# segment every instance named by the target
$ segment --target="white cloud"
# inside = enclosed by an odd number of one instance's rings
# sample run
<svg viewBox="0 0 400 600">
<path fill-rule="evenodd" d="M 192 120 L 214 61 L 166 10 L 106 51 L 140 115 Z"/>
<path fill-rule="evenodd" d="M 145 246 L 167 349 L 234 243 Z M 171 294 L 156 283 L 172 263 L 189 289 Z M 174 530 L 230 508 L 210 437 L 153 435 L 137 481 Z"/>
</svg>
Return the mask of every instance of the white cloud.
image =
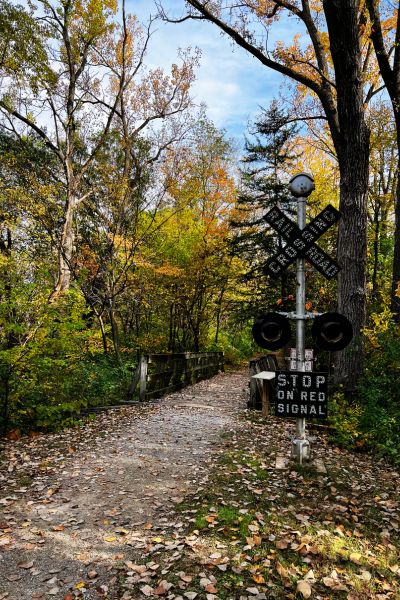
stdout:
<svg viewBox="0 0 400 600">
<path fill-rule="evenodd" d="M 248 121 L 258 113 L 260 105 L 266 107 L 271 99 L 277 95 L 283 79 L 279 74 L 265 67 L 243 50 L 234 46 L 228 38 L 221 35 L 217 28 L 209 23 L 197 21 L 189 21 L 179 24 L 157 23 L 151 42 L 146 62 L 149 67 L 163 67 L 168 69 L 169 65 L 177 60 L 177 48 L 198 47 L 202 50 L 201 63 L 193 89 L 194 98 L 198 104 L 205 102 L 208 108 L 207 113 L 218 127 L 226 128 L 230 135 L 241 138 L 246 131 Z M 156 13 L 152 0 L 128 0 L 127 9 L 135 14 L 144 22 L 151 13 Z M 277 23 L 270 41 L 272 47 L 273 39 L 293 38 L 295 23 L 292 19 L 289 23 Z M 164 7 L 176 16 L 184 11 L 184 0 L 164 0 Z"/>
</svg>

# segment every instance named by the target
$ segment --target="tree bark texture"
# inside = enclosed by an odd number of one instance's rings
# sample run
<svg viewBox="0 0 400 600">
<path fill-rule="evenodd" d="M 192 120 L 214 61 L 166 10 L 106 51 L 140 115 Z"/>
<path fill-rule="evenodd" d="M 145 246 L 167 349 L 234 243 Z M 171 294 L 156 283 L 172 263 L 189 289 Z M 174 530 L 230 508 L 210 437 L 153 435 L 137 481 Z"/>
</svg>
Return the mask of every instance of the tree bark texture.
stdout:
<svg viewBox="0 0 400 600">
<path fill-rule="evenodd" d="M 335 80 L 337 92 L 337 108 L 340 133 L 336 145 L 340 171 L 340 202 L 341 220 L 339 228 L 337 259 L 342 268 L 338 280 L 338 311 L 348 317 L 353 326 L 355 335 L 351 344 L 336 356 L 335 380 L 350 389 L 354 386 L 362 371 L 363 363 L 363 353 L 362 332 L 366 318 L 366 266 L 367 244 L 367 203 L 369 164 L 369 131 L 365 121 L 361 67 L 361 54 L 358 23 L 358 15 L 359 3 L 355 0 L 328 0 L 323 4 L 329 33 L 331 54 L 335 69 Z"/>
</svg>

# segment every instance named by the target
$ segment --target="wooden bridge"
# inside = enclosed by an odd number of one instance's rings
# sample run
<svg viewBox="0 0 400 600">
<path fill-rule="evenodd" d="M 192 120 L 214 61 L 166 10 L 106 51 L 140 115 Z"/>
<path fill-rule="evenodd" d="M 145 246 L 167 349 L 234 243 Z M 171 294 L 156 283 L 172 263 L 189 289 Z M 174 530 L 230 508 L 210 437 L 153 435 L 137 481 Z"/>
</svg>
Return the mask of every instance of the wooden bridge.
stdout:
<svg viewBox="0 0 400 600">
<path fill-rule="evenodd" d="M 197 353 L 185 352 L 172 354 L 146 354 L 141 356 L 138 365 L 127 394 L 127 401 L 132 401 L 137 387 L 139 384 L 139 401 L 144 401 L 156 398 L 160 398 L 167 394 L 178 390 L 202 380 L 209 378 L 224 370 L 224 352 L 209 352 Z"/>
</svg>

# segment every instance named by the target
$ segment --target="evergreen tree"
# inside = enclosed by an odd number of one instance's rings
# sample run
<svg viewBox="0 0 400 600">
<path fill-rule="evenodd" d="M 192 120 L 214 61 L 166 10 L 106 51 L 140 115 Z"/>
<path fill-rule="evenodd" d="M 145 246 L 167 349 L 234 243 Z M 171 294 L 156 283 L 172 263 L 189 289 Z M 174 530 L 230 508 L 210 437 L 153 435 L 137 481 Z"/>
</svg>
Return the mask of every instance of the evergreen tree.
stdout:
<svg viewBox="0 0 400 600">
<path fill-rule="evenodd" d="M 246 138 L 245 145 L 246 156 L 241 160 L 244 166 L 241 170 L 241 188 L 239 193 L 236 217 L 232 222 L 235 232 L 232 243 L 233 253 L 241 256 L 247 266 L 247 270 L 244 276 L 245 280 L 251 283 L 251 299 L 249 303 L 249 313 L 253 314 L 266 306 L 266 301 L 277 300 L 277 285 L 274 292 L 268 287 L 268 282 L 261 269 L 267 260 L 282 244 L 280 237 L 270 230 L 263 217 L 274 205 L 290 211 L 290 195 L 287 184 L 282 181 L 295 156 L 293 148 L 293 139 L 297 130 L 296 125 L 288 122 L 288 118 L 279 107 L 277 101 L 273 100 L 269 108 L 262 110 L 250 131 L 251 138 Z M 287 273 L 281 277 L 280 298 L 283 304 L 287 299 Z"/>
</svg>

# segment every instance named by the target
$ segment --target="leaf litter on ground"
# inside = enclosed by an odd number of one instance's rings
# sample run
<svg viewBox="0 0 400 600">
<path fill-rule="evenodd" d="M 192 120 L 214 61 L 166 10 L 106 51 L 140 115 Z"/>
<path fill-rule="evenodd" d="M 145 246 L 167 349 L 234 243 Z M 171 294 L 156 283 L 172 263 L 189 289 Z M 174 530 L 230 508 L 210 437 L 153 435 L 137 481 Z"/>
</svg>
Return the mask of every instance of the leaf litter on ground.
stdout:
<svg viewBox="0 0 400 600">
<path fill-rule="evenodd" d="M 8 553 L 17 542 L 23 553 L 15 570 L 4 575 L 10 586 L 4 592 L 0 585 L 0 600 L 6 600 L 13 585 L 20 585 L 25 573 L 48 575 L 43 593 L 36 591 L 31 597 L 40 600 L 48 594 L 65 598 L 113 598 L 132 600 L 148 597 L 171 600 L 273 598 L 393 599 L 400 597 L 399 534 L 399 474 L 397 469 L 367 455 L 349 453 L 329 445 L 324 435 L 310 433 L 313 456 L 317 460 L 301 468 L 289 461 L 289 454 L 294 425 L 290 420 L 264 419 L 258 414 L 236 409 L 241 405 L 233 389 L 238 383 L 226 387 L 227 380 L 215 379 L 203 384 L 205 399 L 230 415 L 219 429 L 224 435 L 212 448 L 193 435 L 185 448 L 203 467 L 190 473 L 176 473 L 175 477 L 192 479 L 190 494 L 175 491 L 174 502 L 155 504 L 151 518 L 135 519 L 116 502 L 116 484 L 107 490 L 103 483 L 106 474 L 118 483 L 117 442 L 138 419 L 142 422 L 143 435 L 148 437 L 147 424 L 160 409 L 156 405 L 101 414 L 98 419 L 77 430 L 5 442 L 0 466 L 1 504 L 5 515 L 0 517 L 0 546 Z M 92 561 L 90 547 L 82 547 L 76 555 L 82 570 L 73 580 L 67 575 L 51 580 L 62 566 L 52 564 L 41 570 L 30 554 L 65 536 L 93 543 L 97 529 L 105 534 L 95 542 L 107 547 L 107 557 L 99 563 Z M 76 486 L 94 482 L 93 494 L 104 501 L 101 520 L 94 521 L 89 532 L 90 506 L 84 515 L 78 506 L 72 518 L 57 518 L 60 508 L 74 506 L 74 488 L 67 490 L 61 482 L 64 470 L 72 474 Z M 199 402 L 191 390 L 172 396 L 161 417 L 167 420 L 171 407 L 182 416 L 181 428 L 195 414 L 190 401 Z M 138 473 L 151 474 L 155 483 L 164 467 L 139 457 Z M 110 457 L 108 474 L 99 464 L 96 452 L 106 446 Z M 140 492 L 137 502 L 151 503 L 154 491 Z M 197 409 L 206 428 L 211 422 L 206 409 Z M 172 446 L 168 461 L 175 460 Z M 185 440 L 184 428 L 179 434 Z"/>
</svg>

